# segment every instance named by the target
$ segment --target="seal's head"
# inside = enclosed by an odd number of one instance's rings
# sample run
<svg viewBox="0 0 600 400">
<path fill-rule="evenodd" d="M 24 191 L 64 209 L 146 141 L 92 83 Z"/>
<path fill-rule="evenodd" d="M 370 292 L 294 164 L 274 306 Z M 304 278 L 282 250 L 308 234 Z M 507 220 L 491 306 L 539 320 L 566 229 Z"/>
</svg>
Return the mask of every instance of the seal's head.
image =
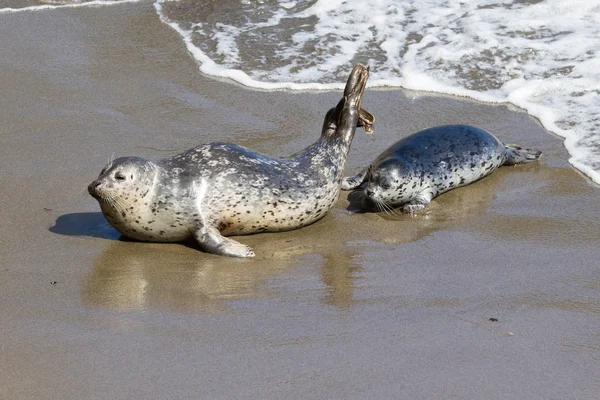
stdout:
<svg viewBox="0 0 600 400">
<path fill-rule="evenodd" d="M 378 208 L 388 208 L 385 206 L 392 206 L 406 202 L 406 197 L 409 196 L 409 188 L 413 183 L 411 168 L 403 162 L 395 158 L 389 158 L 371 166 L 368 175 L 368 182 L 364 192 L 366 197 Z"/>
<path fill-rule="evenodd" d="M 336 107 L 329 110 L 325 117 L 321 136 L 342 138 L 348 145 L 352 140 L 357 127 L 363 127 L 368 134 L 373 133 L 374 116 L 367 111 L 361 108 L 362 100 L 370 70 L 371 69 L 360 64 L 356 64 L 351 73 L 347 81 L 343 96 Z"/>
<path fill-rule="evenodd" d="M 110 162 L 101 172 L 97 179 L 92 182 L 88 187 L 88 192 L 101 203 L 118 204 L 124 205 L 124 201 L 134 197 L 144 188 L 144 192 L 151 185 L 157 172 L 156 167 L 153 162 L 137 157 L 123 157 Z"/>
</svg>

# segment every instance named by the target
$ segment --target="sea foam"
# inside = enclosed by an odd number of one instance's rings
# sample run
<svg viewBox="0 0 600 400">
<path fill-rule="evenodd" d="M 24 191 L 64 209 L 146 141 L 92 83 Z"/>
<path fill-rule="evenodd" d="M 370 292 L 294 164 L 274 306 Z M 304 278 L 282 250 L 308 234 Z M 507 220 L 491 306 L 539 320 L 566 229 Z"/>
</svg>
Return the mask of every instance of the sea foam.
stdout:
<svg viewBox="0 0 600 400">
<path fill-rule="evenodd" d="M 19 7 L 0 7 L 0 13 L 6 13 L 27 12 L 56 9 L 95 6 L 113 5 L 123 3 L 132 3 L 142 1 L 140 0 L 75 0 L 71 1 L 67 0 L 63 1 L 43 0 L 39 0 L 37 5 L 33 5 L 29 2 L 22 2 Z"/>
<path fill-rule="evenodd" d="M 399 2 L 392 0 L 240 1 L 210 5 L 176 1 L 159 0 L 155 6 L 162 20 L 178 31 L 205 74 L 227 78 L 254 88 L 300 90 L 341 88 L 350 65 L 357 62 L 368 63 L 372 69 L 369 86 L 387 86 L 464 96 L 487 102 L 510 102 L 537 118 L 549 130 L 565 138 L 565 145 L 571 155 L 570 163 L 600 184 L 600 41 L 600 3 L 588 0 L 500 1 L 495 0 Z"/>
<path fill-rule="evenodd" d="M 177 31 L 205 74 L 234 80 L 246 86 L 265 89 L 318 90 L 338 89 L 343 87 L 349 66 L 357 62 L 368 63 L 372 70 L 369 86 L 386 86 L 463 96 L 486 102 L 509 102 L 525 110 L 540 121 L 545 128 L 563 137 L 573 165 L 600 185 L 600 3 L 588 0 L 492 0 L 399 2 L 395 0 L 319 0 L 299 1 L 249 0 L 212 2 L 181 0 L 157 0 L 155 7 L 162 21 Z M 24 1 L 21 8 L 0 7 L 0 14 L 70 7 L 103 6 L 141 0 L 81 0 L 69 1 L 39 0 L 36 5 Z"/>
</svg>

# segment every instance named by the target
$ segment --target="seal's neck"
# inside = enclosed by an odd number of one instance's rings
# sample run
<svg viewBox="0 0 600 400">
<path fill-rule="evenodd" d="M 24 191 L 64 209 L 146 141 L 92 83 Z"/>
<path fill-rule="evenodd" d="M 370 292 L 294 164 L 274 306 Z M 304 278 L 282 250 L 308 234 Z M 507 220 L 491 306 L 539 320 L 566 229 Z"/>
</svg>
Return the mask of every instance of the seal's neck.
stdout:
<svg viewBox="0 0 600 400">
<path fill-rule="evenodd" d="M 293 157 L 299 160 L 310 160 L 319 163 L 319 162 L 324 163 L 330 162 L 335 163 L 345 163 L 347 157 L 350 149 L 351 138 L 349 142 L 341 138 L 322 136 L 319 140 L 308 147 Z"/>
<path fill-rule="evenodd" d="M 336 182 L 340 182 L 345 166 L 347 156 L 358 125 L 368 126 L 360 122 L 361 101 L 368 76 L 369 69 L 357 63 L 349 77 L 342 97 L 336 106 L 328 111 L 323 122 L 321 137 L 317 142 L 297 155 L 302 157 L 315 167 L 325 167 L 325 170 L 333 171 L 333 176 L 329 175 L 327 179 L 334 178 Z M 366 124 L 372 125 L 373 116 L 365 112 L 368 116 Z"/>
<path fill-rule="evenodd" d="M 325 116 L 322 128 L 321 136 L 319 140 L 315 145 L 319 145 L 329 147 L 335 149 L 336 157 L 343 157 L 344 163 L 347 156 L 359 122 L 359 109 L 357 104 L 353 104 L 344 97 L 340 101 L 337 106 L 329 110 Z"/>
<path fill-rule="evenodd" d="M 319 140 L 299 153 L 294 156 L 295 159 L 301 160 L 317 167 L 327 167 L 333 169 L 336 179 L 342 176 L 351 144 L 357 128 L 358 118 L 358 109 L 346 107 L 340 102 L 338 106 L 329 110 L 324 120 L 321 136 Z"/>
</svg>

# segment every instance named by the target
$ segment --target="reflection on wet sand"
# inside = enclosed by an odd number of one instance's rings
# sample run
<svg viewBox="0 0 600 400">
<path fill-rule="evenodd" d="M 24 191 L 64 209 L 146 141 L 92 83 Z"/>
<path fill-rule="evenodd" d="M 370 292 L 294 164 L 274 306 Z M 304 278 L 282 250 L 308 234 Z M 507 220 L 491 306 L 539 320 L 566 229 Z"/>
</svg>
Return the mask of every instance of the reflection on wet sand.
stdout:
<svg viewBox="0 0 600 400">
<path fill-rule="evenodd" d="M 84 299 L 87 304 L 121 310 L 138 309 L 164 309 L 181 312 L 197 312 L 210 313 L 227 311 L 223 300 L 260 296 L 258 289 L 261 283 L 268 277 L 278 272 L 281 268 L 277 262 L 266 262 L 262 260 L 257 263 L 249 263 L 245 260 L 223 260 L 215 256 L 204 254 L 182 245 L 126 242 L 112 242 L 97 260 L 84 288 Z"/>
<path fill-rule="evenodd" d="M 320 269 L 320 277 L 322 282 L 326 285 L 326 289 L 321 299 L 321 303 L 341 309 L 350 308 L 354 303 L 355 281 L 364 267 L 355 259 L 360 253 L 356 250 L 352 252 L 345 252 L 338 254 L 325 254 L 322 258 L 323 262 Z"/>
<path fill-rule="evenodd" d="M 346 209 L 349 205 L 345 199 L 340 199 L 335 209 L 324 219 L 303 229 L 289 232 L 246 236 L 243 241 L 256 249 L 257 257 L 251 260 L 232 259 L 203 253 L 194 248 L 179 244 L 162 244 L 112 241 L 98 258 L 84 288 L 84 297 L 87 304 L 121 310 L 155 308 L 177 311 L 211 313 L 228 311 L 228 301 L 245 298 L 255 298 L 272 295 L 275 289 L 266 283 L 301 262 L 302 256 L 313 254 L 320 255 L 320 278 L 327 288 L 321 294 L 321 303 L 342 309 L 351 307 L 355 302 L 356 281 L 365 267 L 361 262 L 361 253 L 373 248 L 373 243 L 396 244 L 416 241 L 440 229 L 445 229 L 460 221 L 483 215 L 504 179 L 504 174 L 498 173 L 469 186 L 452 191 L 434 200 L 426 212 L 415 217 L 399 214 L 392 216 L 379 213 L 349 213 Z"/>
<path fill-rule="evenodd" d="M 518 180 L 520 174 L 526 181 L 515 187 L 508 185 L 499 192 L 501 200 L 493 213 L 487 213 L 462 230 L 476 231 L 483 235 L 496 239 L 509 242 L 516 240 L 534 242 L 546 246 L 563 245 L 567 243 L 594 249 L 600 239 L 600 225 L 597 220 L 588 218 L 589 213 L 600 215 L 600 203 L 594 200 L 593 192 L 597 189 L 591 185 L 587 186 L 579 185 L 579 174 L 570 167 L 540 167 L 533 164 L 522 169 L 514 168 L 501 169 L 497 171 L 512 175 L 516 172 Z M 568 208 L 564 206 L 565 201 L 571 204 Z M 534 175 L 526 175 L 530 171 L 535 171 Z M 522 201 L 527 197 L 529 201 Z M 587 229 L 580 229 L 583 225 Z"/>
</svg>

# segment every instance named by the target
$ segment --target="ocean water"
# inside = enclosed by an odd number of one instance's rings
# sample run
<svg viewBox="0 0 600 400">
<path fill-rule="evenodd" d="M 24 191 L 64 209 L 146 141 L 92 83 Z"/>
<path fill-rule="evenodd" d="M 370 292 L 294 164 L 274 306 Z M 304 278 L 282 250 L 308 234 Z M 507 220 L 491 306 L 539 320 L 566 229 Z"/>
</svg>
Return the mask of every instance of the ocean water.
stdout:
<svg viewBox="0 0 600 400">
<path fill-rule="evenodd" d="M 295 1 L 260 0 L 158 0 L 154 5 L 160 18 L 178 32 L 204 74 L 232 79 L 244 85 L 257 88 L 297 90 L 342 88 L 352 64 L 359 62 L 372 66 L 369 86 L 399 87 L 468 97 L 485 102 L 508 102 L 520 107 L 539 120 L 545 128 L 563 138 L 573 166 L 600 185 L 600 0 L 423 0 L 417 1 L 381 0 L 317 0 Z M 17 12 L 20 7 L 39 8 L 114 4 L 110 1 L 60 1 L 0 0 L 0 12 Z"/>
</svg>

